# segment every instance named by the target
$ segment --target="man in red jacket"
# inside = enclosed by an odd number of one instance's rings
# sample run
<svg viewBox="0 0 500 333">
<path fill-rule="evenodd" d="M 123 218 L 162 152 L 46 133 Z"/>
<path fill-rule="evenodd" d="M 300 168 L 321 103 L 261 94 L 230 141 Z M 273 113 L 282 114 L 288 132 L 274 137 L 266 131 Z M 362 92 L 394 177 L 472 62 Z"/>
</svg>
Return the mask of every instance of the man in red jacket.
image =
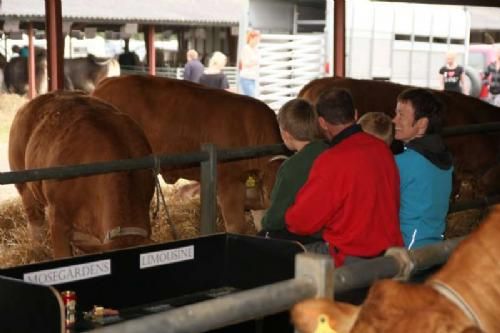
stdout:
<svg viewBox="0 0 500 333">
<path fill-rule="evenodd" d="M 320 95 L 316 105 L 320 125 L 329 139 L 331 147 L 321 154 L 314 162 L 307 181 L 298 193 L 293 204 L 287 211 L 285 217 L 287 227 L 290 232 L 302 235 L 311 235 L 323 229 L 323 236 L 337 267 L 361 258 L 371 258 L 382 254 L 389 247 L 403 245 L 398 219 L 400 194 L 398 170 L 391 152 L 387 145 L 381 140 L 363 132 L 360 126 L 355 123 L 357 117 L 352 98 L 349 92 L 343 89 L 331 89 Z"/>
</svg>

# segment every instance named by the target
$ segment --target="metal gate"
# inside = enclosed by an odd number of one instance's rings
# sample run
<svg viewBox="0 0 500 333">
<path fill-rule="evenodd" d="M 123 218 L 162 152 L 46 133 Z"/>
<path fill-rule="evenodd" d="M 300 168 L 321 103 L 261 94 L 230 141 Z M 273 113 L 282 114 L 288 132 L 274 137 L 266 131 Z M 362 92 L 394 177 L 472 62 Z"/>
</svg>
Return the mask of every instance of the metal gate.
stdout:
<svg viewBox="0 0 500 333">
<path fill-rule="evenodd" d="M 325 34 L 280 35 L 276 34 L 263 34 L 259 45 L 260 59 L 259 88 L 258 97 L 276 111 L 287 101 L 296 96 L 302 87 L 312 80 L 324 76 L 325 68 Z"/>
</svg>

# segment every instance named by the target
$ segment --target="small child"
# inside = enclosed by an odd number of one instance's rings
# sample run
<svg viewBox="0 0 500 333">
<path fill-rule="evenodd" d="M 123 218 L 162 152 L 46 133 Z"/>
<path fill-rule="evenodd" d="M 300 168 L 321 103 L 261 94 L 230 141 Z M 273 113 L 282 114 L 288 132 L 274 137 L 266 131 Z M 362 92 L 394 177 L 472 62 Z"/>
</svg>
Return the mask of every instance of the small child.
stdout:
<svg viewBox="0 0 500 333">
<path fill-rule="evenodd" d="M 390 147 L 394 137 L 394 132 L 392 120 L 387 114 L 380 112 L 369 112 L 366 113 L 358 119 L 357 123 L 362 127 L 363 131 L 376 137 L 382 140 Z"/>
<path fill-rule="evenodd" d="M 320 140 L 320 132 L 316 113 L 312 105 L 308 101 L 298 98 L 289 101 L 283 105 L 278 114 L 277 118 L 280 129 L 281 136 L 288 149 L 298 152 L 283 163 L 278 172 L 277 177 L 271 195 L 271 204 L 262 220 L 262 224 L 263 230 L 258 234 L 278 238 L 292 239 L 302 241 L 303 237 L 289 233 L 286 228 L 285 221 L 285 214 L 288 207 L 292 205 L 295 199 L 297 193 L 307 180 L 309 172 L 316 157 L 329 147 L 327 143 Z M 310 241 L 318 241 L 318 239 L 310 237 L 305 237 Z"/>
</svg>

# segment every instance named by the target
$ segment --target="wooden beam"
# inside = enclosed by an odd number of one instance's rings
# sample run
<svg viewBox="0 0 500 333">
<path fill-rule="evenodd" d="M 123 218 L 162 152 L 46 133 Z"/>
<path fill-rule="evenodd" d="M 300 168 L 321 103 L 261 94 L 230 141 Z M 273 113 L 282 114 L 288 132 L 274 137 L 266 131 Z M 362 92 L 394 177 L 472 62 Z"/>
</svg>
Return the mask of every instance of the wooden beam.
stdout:
<svg viewBox="0 0 500 333">
<path fill-rule="evenodd" d="M 61 0 L 45 0 L 46 25 L 47 47 L 48 84 L 49 91 L 62 90 L 64 87 L 64 70 L 63 66 L 64 44 L 62 29 L 62 21 Z"/>
<path fill-rule="evenodd" d="M 148 66 L 148 70 L 150 75 L 155 75 L 156 73 L 156 55 L 154 42 L 155 40 L 155 26 L 153 25 L 149 25 L 147 31 L 147 46 Z"/>
<path fill-rule="evenodd" d="M 334 39 L 333 43 L 334 47 L 334 76 L 339 77 L 345 77 L 345 8 L 345 0 L 335 0 L 334 5 Z"/>
<path fill-rule="evenodd" d="M 34 39 L 33 26 L 32 22 L 28 22 L 28 48 L 29 52 L 27 60 L 28 64 L 28 98 L 33 99 L 37 95 L 36 89 L 36 85 L 35 56 Z"/>
</svg>

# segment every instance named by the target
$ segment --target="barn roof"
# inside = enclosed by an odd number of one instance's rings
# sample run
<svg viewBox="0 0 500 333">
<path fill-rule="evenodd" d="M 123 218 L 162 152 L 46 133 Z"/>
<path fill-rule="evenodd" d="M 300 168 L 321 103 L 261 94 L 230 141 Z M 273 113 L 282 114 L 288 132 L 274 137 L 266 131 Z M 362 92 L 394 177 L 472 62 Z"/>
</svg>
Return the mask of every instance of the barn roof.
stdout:
<svg viewBox="0 0 500 333">
<path fill-rule="evenodd" d="M 62 0 L 62 10 L 63 20 L 71 21 L 92 22 L 159 24 L 188 24 L 192 25 L 201 24 L 236 25 L 241 15 L 243 0 Z M 29 19 L 38 20 L 43 20 L 45 16 L 45 0 L 0 0 L 0 17 L 25 20 Z"/>
<path fill-rule="evenodd" d="M 63 19 L 68 21 L 91 22 L 103 22 L 120 24 L 127 23 L 186 25 L 237 25 L 242 13 L 243 5 L 245 0 L 61 0 Z M 468 5 L 472 16 L 472 29 L 500 29 L 500 22 L 497 18 L 500 13 L 500 0 L 407 0 L 403 2 L 416 3 L 445 4 Z M 0 18 L 41 21 L 45 19 L 45 0 L 0 0 Z M 301 4 L 318 4 L 326 0 L 289 0 Z M 402 0 L 373 0 L 375 1 L 400 2 Z M 491 6 L 499 8 L 483 8 L 475 6 Z M 271 0 L 252 0 L 256 1 L 273 1 Z"/>
</svg>

